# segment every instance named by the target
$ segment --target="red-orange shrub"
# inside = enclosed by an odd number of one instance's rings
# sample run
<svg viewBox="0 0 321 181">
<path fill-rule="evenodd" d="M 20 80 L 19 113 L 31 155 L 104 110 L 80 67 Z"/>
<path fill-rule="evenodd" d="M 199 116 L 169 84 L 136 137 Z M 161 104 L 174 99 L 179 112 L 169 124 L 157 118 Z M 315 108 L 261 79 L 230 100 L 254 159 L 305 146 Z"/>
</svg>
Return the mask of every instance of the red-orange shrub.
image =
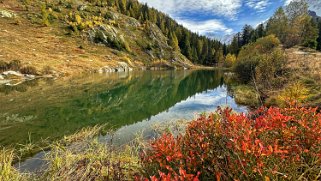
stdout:
<svg viewBox="0 0 321 181">
<path fill-rule="evenodd" d="M 184 135 L 176 137 L 170 134 L 166 134 L 151 143 L 151 147 L 142 154 L 142 161 L 144 169 L 146 173 L 145 177 L 155 180 L 227 180 L 277 179 L 286 179 L 295 180 L 300 178 L 304 178 L 310 180 L 316 180 L 320 179 L 321 171 L 321 114 L 316 109 L 310 108 L 261 108 L 247 115 L 243 114 L 232 113 L 231 109 L 221 110 L 207 117 L 203 116 L 189 124 Z"/>
</svg>

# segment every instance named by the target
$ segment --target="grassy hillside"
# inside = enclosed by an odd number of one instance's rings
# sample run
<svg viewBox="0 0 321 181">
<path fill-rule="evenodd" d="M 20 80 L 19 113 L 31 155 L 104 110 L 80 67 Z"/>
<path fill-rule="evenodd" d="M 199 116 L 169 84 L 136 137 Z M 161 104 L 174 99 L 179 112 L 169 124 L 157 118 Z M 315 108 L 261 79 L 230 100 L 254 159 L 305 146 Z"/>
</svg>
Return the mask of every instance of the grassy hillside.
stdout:
<svg viewBox="0 0 321 181">
<path fill-rule="evenodd" d="M 312 49 L 296 47 L 295 48 L 287 49 L 286 52 L 288 59 L 287 63 L 287 67 L 291 70 L 292 74 L 290 81 L 291 82 L 299 81 L 303 84 L 305 89 L 307 89 L 307 92 L 305 96 L 305 103 L 306 105 L 315 107 L 316 106 L 320 107 L 321 103 L 321 52 L 316 51 Z"/>
<path fill-rule="evenodd" d="M 21 61 L 22 66 L 34 66 L 39 74 L 44 74 L 48 72 L 67 75 L 91 71 L 109 71 L 110 68 L 116 68 L 123 65 L 139 69 L 144 67 L 183 68 L 190 68 L 194 66 L 185 56 L 168 45 L 168 39 L 156 25 L 147 21 L 140 21 L 128 16 L 119 13 L 114 8 L 97 6 L 89 1 L 81 0 L 77 1 L 67 0 L 63 1 L 59 0 L 42 1 L 14 0 L 2 0 L 0 3 L 0 64 L 6 64 L 13 60 L 17 60 Z"/>
</svg>

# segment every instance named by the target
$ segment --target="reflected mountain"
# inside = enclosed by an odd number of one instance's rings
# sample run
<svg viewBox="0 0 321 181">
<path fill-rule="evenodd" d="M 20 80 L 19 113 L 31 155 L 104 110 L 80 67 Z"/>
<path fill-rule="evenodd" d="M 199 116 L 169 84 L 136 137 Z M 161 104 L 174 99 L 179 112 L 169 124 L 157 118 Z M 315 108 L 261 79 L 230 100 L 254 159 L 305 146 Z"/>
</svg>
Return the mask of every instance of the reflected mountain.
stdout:
<svg viewBox="0 0 321 181">
<path fill-rule="evenodd" d="M 1 87 L 0 100 L 1 105 L 0 110 L 0 145 L 6 145 L 20 143 L 27 143 L 30 134 L 33 143 L 37 143 L 42 139 L 57 139 L 67 134 L 71 134 L 84 127 L 93 126 L 99 124 L 106 124 L 110 127 L 115 128 L 119 128 L 125 125 L 130 125 L 145 120 L 149 120 L 158 115 L 169 110 L 175 105 L 197 94 L 208 90 L 212 90 L 224 84 L 221 72 L 217 71 L 147 71 L 143 72 L 117 73 L 102 75 L 90 75 L 69 79 L 63 79 L 54 81 L 50 80 L 39 80 L 20 87 L 25 87 L 22 92 L 10 87 Z M 196 110 L 203 105 L 194 104 L 189 102 L 189 111 Z"/>
</svg>

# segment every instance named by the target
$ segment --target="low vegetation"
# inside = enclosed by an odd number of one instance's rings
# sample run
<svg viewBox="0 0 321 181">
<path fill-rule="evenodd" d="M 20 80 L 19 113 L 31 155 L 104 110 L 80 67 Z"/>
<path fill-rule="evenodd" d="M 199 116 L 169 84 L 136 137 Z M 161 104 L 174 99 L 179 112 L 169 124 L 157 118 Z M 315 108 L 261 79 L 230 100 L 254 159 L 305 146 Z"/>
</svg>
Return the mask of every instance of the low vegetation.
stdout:
<svg viewBox="0 0 321 181">
<path fill-rule="evenodd" d="M 151 147 L 143 153 L 143 170 L 145 170 L 145 177 L 155 180 L 316 180 L 320 179 L 320 160 L 321 140 L 320 136 L 321 130 L 321 114 L 317 113 L 316 109 L 308 108 L 290 108 L 282 109 L 272 108 L 261 108 L 247 115 L 232 113 L 230 109 L 221 110 L 208 116 L 203 116 L 189 124 L 185 134 L 175 137 L 171 134 L 166 133 L 160 138 L 152 142 Z"/>
<path fill-rule="evenodd" d="M 235 100 L 238 104 L 245 105 L 252 107 L 257 107 L 262 104 L 260 94 L 259 95 L 253 86 L 245 85 L 236 85 L 238 86 L 233 86 L 233 88 L 232 93 L 235 99 Z"/>
<path fill-rule="evenodd" d="M 19 71 L 22 65 L 21 61 L 17 60 L 13 60 L 9 62 L 4 61 L 0 61 L 0 72 L 3 72 L 9 70 Z"/>
<path fill-rule="evenodd" d="M 116 147 L 99 141 L 96 135 L 100 133 L 101 127 L 88 128 L 50 145 L 50 150 L 45 156 L 48 166 L 36 173 L 20 173 L 12 166 L 16 151 L 8 149 L 2 149 L 0 153 L 0 179 L 5 181 L 10 180 L 135 180 L 256 180 L 320 180 L 321 144 L 321 114 L 314 108 L 301 108 L 293 105 L 286 108 L 260 108 L 247 114 L 235 113 L 229 108 L 216 110 L 213 114 L 202 115 L 197 119 L 189 123 L 182 129 L 175 129 L 180 131 L 176 132 L 172 129 L 159 129 L 159 137 L 154 140 L 148 141 L 138 139 L 124 146 Z"/>
<path fill-rule="evenodd" d="M 13 150 L 5 149 L 2 148 L 0 151 L 0 180 L 7 181 L 12 180 L 17 181 L 22 179 L 22 175 L 12 166 L 13 164 L 14 156 L 14 152 Z"/>
<path fill-rule="evenodd" d="M 25 66 L 20 68 L 20 72 L 23 74 L 27 74 L 36 75 L 38 74 L 36 68 L 32 66 Z"/>
</svg>

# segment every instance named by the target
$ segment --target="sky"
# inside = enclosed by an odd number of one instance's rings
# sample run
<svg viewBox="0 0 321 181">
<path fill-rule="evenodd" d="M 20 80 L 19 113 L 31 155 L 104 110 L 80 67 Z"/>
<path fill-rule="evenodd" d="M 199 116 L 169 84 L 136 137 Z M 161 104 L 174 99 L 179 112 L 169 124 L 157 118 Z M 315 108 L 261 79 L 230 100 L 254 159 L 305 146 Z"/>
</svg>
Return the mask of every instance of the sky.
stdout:
<svg viewBox="0 0 321 181">
<path fill-rule="evenodd" d="M 291 0 L 139 0 L 140 2 L 145 3 L 167 14 L 184 26 L 194 32 L 223 41 L 225 41 L 234 34 L 240 31 L 245 24 L 248 24 L 254 27 L 263 22 L 273 15 L 273 14 L 278 7 L 288 4 Z M 310 5 L 310 9 L 316 11 L 319 16 L 321 15 L 321 0 L 308 0 Z"/>
</svg>

